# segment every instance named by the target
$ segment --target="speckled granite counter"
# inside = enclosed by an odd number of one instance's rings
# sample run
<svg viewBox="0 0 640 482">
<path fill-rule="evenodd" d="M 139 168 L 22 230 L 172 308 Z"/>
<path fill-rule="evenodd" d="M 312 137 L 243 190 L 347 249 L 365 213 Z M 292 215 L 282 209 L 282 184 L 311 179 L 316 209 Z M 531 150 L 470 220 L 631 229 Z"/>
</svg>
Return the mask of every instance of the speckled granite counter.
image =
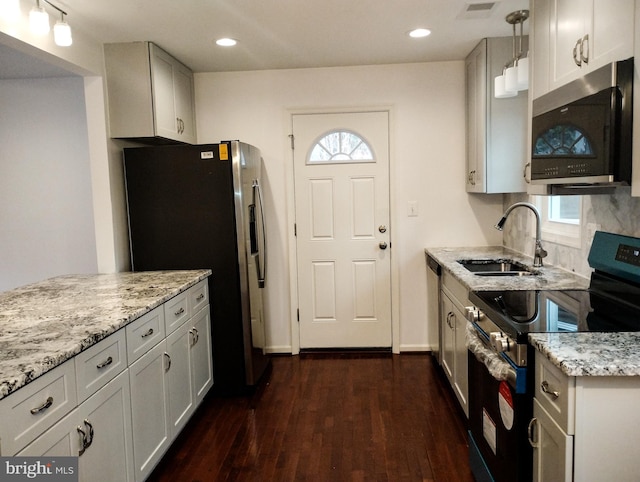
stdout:
<svg viewBox="0 0 640 482">
<path fill-rule="evenodd" d="M 563 333 L 529 334 L 529 342 L 544 355 L 567 376 L 640 376 L 640 353 L 638 349 L 640 345 L 640 333 Z"/>
<path fill-rule="evenodd" d="M 0 399 L 20 388 L 44 373 L 52 369 L 178 294 L 211 275 L 211 270 L 192 270 L 61 276 L 15 289 L 0 294 Z"/>
<path fill-rule="evenodd" d="M 533 276 L 476 276 L 456 261 L 463 259 L 491 259 L 506 258 L 521 262 L 530 267 L 533 263 L 533 259 L 501 246 L 494 246 L 490 247 L 462 247 L 426 248 L 425 251 L 438 261 L 442 268 L 448 271 L 471 291 L 514 290 L 541 290 L 588 289 L 589 280 L 583 277 L 559 268 L 551 266 L 544 266 L 540 268 L 531 268 L 540 274 Z"/>
</svg>

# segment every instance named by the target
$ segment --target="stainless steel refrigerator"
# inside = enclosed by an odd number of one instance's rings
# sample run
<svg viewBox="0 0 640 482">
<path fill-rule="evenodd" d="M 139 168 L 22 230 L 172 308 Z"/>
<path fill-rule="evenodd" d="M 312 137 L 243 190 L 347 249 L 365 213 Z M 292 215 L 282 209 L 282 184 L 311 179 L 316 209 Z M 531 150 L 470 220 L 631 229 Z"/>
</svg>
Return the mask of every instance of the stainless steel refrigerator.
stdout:
<svg viewBox="0 0 640 482">
<path fill-rule="evenodd" d="M 264 215 L 260 185 L 262 162 L 260 151 L 256 147 L 237 141 L 231 141 L 218 144 L 124 148 L 124 158 L 132 270 L 137 271 L 210 268 L 213 273 L 209 280 L 214 376 L 214 391 L 221 393 L 237 393 L 254 387 L 269 365 L 269 359 L 265 351 L 265 324 L 262 295 L 266 280 L 266 244 Z"/>
</svg>

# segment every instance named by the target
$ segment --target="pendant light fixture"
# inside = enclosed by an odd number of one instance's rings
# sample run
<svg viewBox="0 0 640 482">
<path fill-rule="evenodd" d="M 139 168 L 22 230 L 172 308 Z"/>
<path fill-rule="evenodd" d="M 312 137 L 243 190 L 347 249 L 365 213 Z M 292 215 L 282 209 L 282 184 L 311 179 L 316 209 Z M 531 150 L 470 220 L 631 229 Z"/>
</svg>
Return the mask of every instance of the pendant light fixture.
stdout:
<svg viewBox="0 0 640 482">
<path fill-rule="evenodd" d="M 54 26 L 54 39 L 55 43 L 59 46 L 69 46 L 72 44 L 72 40 L 71 29 L 69 25 L 65 20 L 66 13 L 60 10 L 61 18 Z"/>
<path fill-rule="evenodd" d="M 31 32 L 37 35 L 44 35 L 48 34 L 50 30 L 49 17 L 48 13 L 45 10 L 40 4 L 40 0 L 36 0 L 36 5 L 31 10 L 29 16 L 29 25 Z"/>
<path fill-rule="evenodd" d="M 524 57 L 524 53 L 522 49 L 523 35 L 523 23 L 529 18 L 529 10 L 518 10 L 507 15 L 506 20 L 513 28 L 513 57 L 505 64 L 502 74 L 494 78 L 494 96 L 497 98 L 502 98 L 515 97 L 519 91 L 528 90 L 528 58 Z M 516 25 L 520 25 L 519 46 L 520 47 L 516 48 Z"/>
</svg>

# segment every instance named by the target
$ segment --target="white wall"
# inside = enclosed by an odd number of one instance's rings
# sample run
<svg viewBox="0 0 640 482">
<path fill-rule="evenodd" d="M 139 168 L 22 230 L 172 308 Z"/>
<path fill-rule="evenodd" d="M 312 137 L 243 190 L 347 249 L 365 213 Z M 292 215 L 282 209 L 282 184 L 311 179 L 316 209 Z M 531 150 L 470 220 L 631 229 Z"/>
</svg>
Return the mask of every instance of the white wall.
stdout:
<svg viewBox="0 0 640 482">
<path fill-rule="evenodd" d="M 0 291 L 60 274 L 97 272 L 97 268 L 90 167 L 89 162 L 86 115 L 84 99 L 84 80 L 80 77 L 0 81 L 0 103 L 2 110 L 0 123 Z"/>
<path fill-rule="evenodd" d="M 464 189 L 465 121 L 464 98 L 464 62 L 451 62 L 336 68 L 195 74 L 198 143 L 215 142 L 226 139 L 240 139 L 260 147 L 265 160 L 267 179 L 266 188 L 269 223 L 269 270 L 270 284 L 267 294 L 266 314 L 270 328 L 267 341 L 272 351 L 292 351 L 290 309 L 289 276 L 289 248 L 292 219 L 287 219 L 292 154 L 289 145 L 290 121 L 289 112 L 293 110 L 391 106 L 392 221 L 392 255 L 398 270 L 399 307 L 394 311 L 399 314 L 399 346 L 401 351 L 428 349 L 437 341 L 428 339 L 426 321 L 427 316 L 425 246 L 461 246 L 501 244 L 501 234 L 491 227 L 502 213 L 502 196 L 467 195 Z M 408 201 L 418 201 L 419 216 L 407 217 Z"/>
</svg>

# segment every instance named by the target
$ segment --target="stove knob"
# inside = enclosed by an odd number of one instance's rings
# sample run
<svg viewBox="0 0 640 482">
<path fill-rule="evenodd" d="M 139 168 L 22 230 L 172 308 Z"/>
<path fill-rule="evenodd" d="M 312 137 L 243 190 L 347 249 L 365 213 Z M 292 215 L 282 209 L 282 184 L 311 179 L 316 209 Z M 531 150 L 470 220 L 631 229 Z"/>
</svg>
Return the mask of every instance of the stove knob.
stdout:
<svg viewBox="0 0 640 482">
<path fill-rule="evenodd" d="M 482 320 L 484 317 L 484 313 L 476 307 L 474 306 L 467 306 L 466 308 L 465 306 L 467 320 L 473 323 Z"/>
<path fill-rule="evenodd" d="M 507 336 L 500 332 L 493 332 L 489 334 L 492 346 L 499 352 L 507 352 L 510 347 L 510 340 Z"/>
</svg>

